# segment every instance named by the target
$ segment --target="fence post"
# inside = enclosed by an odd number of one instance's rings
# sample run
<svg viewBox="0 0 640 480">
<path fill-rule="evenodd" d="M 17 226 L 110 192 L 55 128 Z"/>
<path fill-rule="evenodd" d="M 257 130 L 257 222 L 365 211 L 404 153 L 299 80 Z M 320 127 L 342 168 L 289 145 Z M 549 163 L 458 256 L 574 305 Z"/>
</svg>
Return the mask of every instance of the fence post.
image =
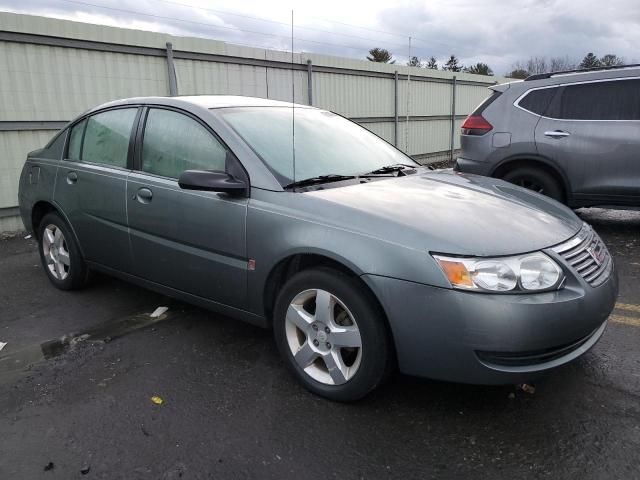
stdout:
<svg viewBox="0 0 640 480">
<path fill-rule="evenodd" d="M 398 109 L 398 72 L 396 69 L 394 77 L 394 145 L 398 148 L 398 130 L 399 126 Z"/>
<path fill-rule="evenodd" d="M 454 160 L 455 138 L 455 133 L 456 105 L 456 92 L 457 80 L 454 74 L 452 81 L 452 92 L 451 115 L 451 120 L 450 143 L 450 160 L 452 161 Z"/>
<path fill-rule="evenodd" d="M 308 102 L 309 106 L 313 106 L 313 74 L 312 63 L 311 59 L 308 59 L 307 62 L 308 87 Z"/>
<path fill-rule="evenodd" d="M 168 42 L 166 44 L 166 53 L 168 74 L 169 90 L 169 96 L 178 96 L 176 74 L 173 56 L 172 43 Z"/>
</svg>

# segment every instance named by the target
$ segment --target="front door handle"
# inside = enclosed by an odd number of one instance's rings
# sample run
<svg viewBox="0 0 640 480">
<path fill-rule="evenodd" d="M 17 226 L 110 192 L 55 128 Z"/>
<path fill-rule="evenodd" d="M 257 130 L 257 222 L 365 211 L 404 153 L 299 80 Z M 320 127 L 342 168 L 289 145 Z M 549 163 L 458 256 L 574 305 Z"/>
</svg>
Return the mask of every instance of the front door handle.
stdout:
<svg viewBox="0 0 640 480">
<path fill-rule="evenodd" d="M 78 176 L 76 172 L 72 171 L 67 174 L 67 183 L 71 185 L 76 183 L 78 179 Z"/>
<path fill-rule="evenodd" d="M 145 204 L 147 204 L 151 202 L 153 197 L 153 194 L 151 190 L 147 188 L 141 188 L 139 189 L 138 189 L 134 198 L 140 203 Z"/>
<path fill-rule="evenodd" d="M 565 131 L 559 130 L 555 130 L 553 131 L 548 131 L 544 132 L 544 135 L 548 137 L 555 138 L 562 138 L 570 136 L 570 133 Z"/>
</svg>

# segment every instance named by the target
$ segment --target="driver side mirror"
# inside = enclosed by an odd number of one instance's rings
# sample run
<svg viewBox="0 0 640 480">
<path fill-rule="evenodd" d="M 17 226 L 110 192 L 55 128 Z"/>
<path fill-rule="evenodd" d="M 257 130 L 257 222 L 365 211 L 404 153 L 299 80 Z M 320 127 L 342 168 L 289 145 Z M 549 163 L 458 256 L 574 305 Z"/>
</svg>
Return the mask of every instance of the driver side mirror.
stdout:
<svg viewBox="0 0 640 480">
<path fill-rule="evenodd" d="M 247 196 L 248 187 L 245 182 L 225 172 L 206 170 L 186 170 L 179 176 L 178 183 L 181 188 L 187 190 L 194 190 L 220 192 L 236 196 Z"/>
</svg>

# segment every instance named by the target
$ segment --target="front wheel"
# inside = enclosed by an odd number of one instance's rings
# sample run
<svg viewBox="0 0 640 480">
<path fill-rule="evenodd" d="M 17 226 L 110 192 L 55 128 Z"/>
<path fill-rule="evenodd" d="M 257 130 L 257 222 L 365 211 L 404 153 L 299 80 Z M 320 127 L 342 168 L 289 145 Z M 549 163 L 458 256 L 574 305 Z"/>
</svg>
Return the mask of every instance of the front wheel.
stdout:
<svg viewBox="0 0 640 480">
<path fill-rule="evenodd" d="M 274 335 L 279 350 L 290 370 L 307 389 L 321 396 L 338 401 L 354 401 L 360 399 L 380 384 L 389 372 L 390 358 L 390 346 L 384 318 L 375 299 L 356 279 L 330 269 L 321 268 L 298 272 L 283 287 L 278 297 L 274 311 Z"/>
</svg>

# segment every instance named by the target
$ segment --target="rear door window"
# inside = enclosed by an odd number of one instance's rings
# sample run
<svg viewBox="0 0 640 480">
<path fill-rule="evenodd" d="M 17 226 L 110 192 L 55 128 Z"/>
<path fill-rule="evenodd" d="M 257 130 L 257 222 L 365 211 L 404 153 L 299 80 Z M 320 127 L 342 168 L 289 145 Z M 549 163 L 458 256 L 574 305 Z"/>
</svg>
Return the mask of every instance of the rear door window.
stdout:
<svg viewBox="0 0 640 480">
<path fill-rule="evenodd" d="M 170 110 L 151 108 L 148 113 L 143 140 L 142 153 L 142 171 L 157 175 L 177 179 L 186 170 L 194 169 L 207 170 L 225 171 L 227 150 L 203 125 L 189 116 Z"/>
<path fill-rule="evenodd" d="M 123 168 L 127 168 L 127 161 L 130 137 L 132 129 L 137 112 L 137 108 L 123 108 L 99 113 L 88 118 L 80 155 L 82 161 Z"/>
<path fill-rule="evenodd" d="M 589 120 L 640 120 L 640 79 L 631 79 L 629 80 L 618 80 L 569 85 L 564 87 L 559 104 L 559 112 L 555 112 L 560 119 Z"/>
</svg>

